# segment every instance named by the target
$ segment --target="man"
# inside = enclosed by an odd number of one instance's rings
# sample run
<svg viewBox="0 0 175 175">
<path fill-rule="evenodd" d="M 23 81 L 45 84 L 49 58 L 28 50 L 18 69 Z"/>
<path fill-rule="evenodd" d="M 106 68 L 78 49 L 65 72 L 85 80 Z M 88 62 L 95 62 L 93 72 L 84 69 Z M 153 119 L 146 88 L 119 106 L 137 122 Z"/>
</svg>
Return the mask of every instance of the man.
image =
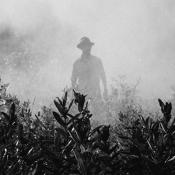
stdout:
<svg viewBox="0 0 175 175">
<path fill-rule="evenodd" d="M 91 54 L 91 50 L 94 43 L 90 41 L 91 40 L 87 37 L 83 37 L 80 42 L 77 46 L 82 52 L 82 53 L 81 57 L 77 60 L 75 62 L 73 66 L 72 76 L 71 80 L 73 89 L 78 90 L 80 93 L 87 94 L 89 98 L 96 100 L 101 100 L 102 98 L 106 100 L 107 98 L 107 87 L 106 78 L 104 70 L 103 65 L 100 59 L 96 57 Z M 103 88 L 103 97 L 101 94 L 100 83 L 102 80 Z"/>
</svg>

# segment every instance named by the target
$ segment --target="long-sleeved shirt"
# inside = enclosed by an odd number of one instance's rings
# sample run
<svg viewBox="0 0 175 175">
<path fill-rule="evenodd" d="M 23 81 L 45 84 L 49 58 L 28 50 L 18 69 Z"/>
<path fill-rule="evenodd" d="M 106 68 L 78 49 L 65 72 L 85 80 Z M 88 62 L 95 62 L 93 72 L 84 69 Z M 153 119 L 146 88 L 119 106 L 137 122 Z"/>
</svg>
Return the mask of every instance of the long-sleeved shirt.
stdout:
<svg viewBox="0 0 175 175">
<path fill-rule="evenodd" d="M 104 68 L 102 63 L 100 59 L 92 55 L 87 56 L 89 57 L 84 58 L 82 57 L 77 60 L 76 61 L 73 66 L 72 76 L 71 79 L 72 83 L 72 87 L 76 90 L 78 86 L 78 89 L 81 93 L 86 94 L 90 97 L 95 98 L 101 98 L 101 92 L 100 85 L 100 81 L 102 81 L 105 91 L 106 89 L 106 78 Z"/>
</svg>

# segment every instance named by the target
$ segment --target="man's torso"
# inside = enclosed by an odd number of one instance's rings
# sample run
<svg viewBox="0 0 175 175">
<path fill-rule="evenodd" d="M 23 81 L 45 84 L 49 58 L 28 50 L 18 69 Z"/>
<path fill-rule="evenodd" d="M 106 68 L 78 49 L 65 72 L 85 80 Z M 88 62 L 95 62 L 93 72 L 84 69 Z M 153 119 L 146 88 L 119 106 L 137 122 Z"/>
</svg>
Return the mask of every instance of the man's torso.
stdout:
<svg viewBox="0 0 175 175">
<path fill-rule="evenodd" d="M 78 85 L 79 89 L 83 92 L 87 92 L 89 94 L 100 93 L 100 65 L 100 59 L 94 56 L 90 56 L 89 58 L 81 58 L 76 61 L 76 66 L 78 78 Z"/>
</svg>

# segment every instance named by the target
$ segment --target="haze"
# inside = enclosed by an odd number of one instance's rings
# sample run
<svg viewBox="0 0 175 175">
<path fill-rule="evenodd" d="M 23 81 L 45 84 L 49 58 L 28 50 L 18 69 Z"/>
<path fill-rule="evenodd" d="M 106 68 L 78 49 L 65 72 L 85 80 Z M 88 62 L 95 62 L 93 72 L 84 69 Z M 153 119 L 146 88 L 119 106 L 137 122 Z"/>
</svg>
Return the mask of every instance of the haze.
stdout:
<svg viewBox="0 0 175 175">
<path fill-rule="evenodd" d="M 0 31 L 2 36 L 5 36 L 4 31 L 10 30 L 14 36 L 10 37 L 9 43 L 14 43 L 13 46 L 8 44 L 4 47 L 12 47 L 12 51 L 16 54 L 23 53 L 13 58 L 2 50 L 4 46 L 1 40 L 1 60 L 4 56 L 8 56 L 8 60 L 13 59 L 5 69 L 2 63 L 0 72 L 4 81 L 10 83 L 9 91 L 15 94 L 21 98 L 32 99 L 37 98 L 38 102 L 42 99 L 42 102 L 61 94 L 61 90 L 65 87 L 70 85 L 70 79 L 73 63 L 80 55 L 80 51 L 75 47 L 82 36 L 87 36 L 96 43 L 93 49 L 93 53 L 102 59 L 107 75 L 109 90 L 113 79 L 117 79 L 119 75 L 127 75 L 127 81 L 131 84 L 135 84 L 138 79 L 140 79 L 139 90 L 139 94 L 145 98 L 159 97 L 168 98 L 172 95 L 172 88 L 175 84 L 174 80 L 175 68 L 175 1 L 171 0 L 107 0 L 41 0 L 1 0 L 0 15 Z M 30 59 L 31 66 L 29 66 L 28 59 Z M 15 63 L 15 67 L 10 65 Z"/>
</svg>

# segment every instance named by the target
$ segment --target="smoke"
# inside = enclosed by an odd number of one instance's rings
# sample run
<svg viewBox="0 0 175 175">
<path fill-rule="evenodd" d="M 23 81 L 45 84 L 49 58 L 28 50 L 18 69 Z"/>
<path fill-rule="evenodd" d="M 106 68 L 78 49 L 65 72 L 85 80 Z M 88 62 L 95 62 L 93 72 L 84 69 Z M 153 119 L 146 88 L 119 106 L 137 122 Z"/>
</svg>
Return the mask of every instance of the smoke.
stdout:
<svg viewBox="0 0 175 175">
<path fill-rule="evenodd" d="M 141 82 L 139 86 L 140 94 L 144 97 L 160 97 L 169 98 L 172 92 L 171 87 L 174 83 L 174 60 L 175 50 L 174 39 L 175 23 L 174 19 L 175 15 L 174 11 L 175 3 L 173 0 L 163 1 L 165 0 L 151 0 L 147 1 L 143 0 L 134 0 L 132 1 L 128 0 L 124 1 L 120 0 L 112 0 L 108 1 L 102 0 L 97 0 L 81 1 L 79 0 L 71 4 L 71 9 L 69 13 L 71 17 L 69 21 L 78 25 L 80 30 L 92 37 L 96 44 L 94 52 L 102 58 L 105 66 L 109 83 L 112 76 L 114 78 L 121 74 L 126 74 L 130 83 L 135 83 L 137 79 L 141 79 Z"/>
<path fill-rule="evenodd" d="M 95 42 L 93 53 L 101 58 L 104 64 L 108 80 L 109 88 L 113 78 L 117 79 L 118 75 L 127 75 L 129 83 L 134 84 L 138 79 L 142 79 L 139 88 L 140 94 L 144 97 L 161 97 L 168 98 L 171 94 L 171 86 L 175 85 L 173 76 L 175 72 L 174 66 L 175 44 L 175 11 L 174 13 L 175 3 L 173 0 L 151 0 L 147 1 L 143 0 L 124 1 L 120 0 L 112 0 L 108 1 L 102 0 L 75 0 L 51 0 L 20 0 L 16 1 L 12 0 L 1 0 L 0 15 L 0 45 L 1 61 L 0 72 L 4 80 L 10 83 L 9 91 L 21 98 L 28 98 L 32 100 L 36 97 L 37 103 L 50 103 L 49 99 L 59 95 L 64 87 L 70 85 L 70 79 L 73 62 L 79 57 L 80 53 L 76 46 L 77 43 L 82 36 L 89 36 L 91 40 Z"/>
<path fill-rule="evenodd" d="M 33 100 L 36 96 L 36 103 L 46 104 L 50 103 L 50 98 L 60 95 L 62 89 L 69 84 L 69 78 L 71 71 L 71 67 L 72 61 L 70 61 L 71 56 L 73 56 L 74 52 L 72 48 L 74 47 L 75 34 L 72 30 L 73 27 L 68 24 L 61 21 L 53 14 L 51 6 L 47 3 L 36 1 L 18 1 L 18 3 L 5 3 L 4 5 L 7 10 L 11 6 L 11 12 L 3 12 L 8 14 L 8 18 L 2 21 L 0 27 L 0 41 L 1 49 L 0 47 L 1 59 L 1 75 L 4 80 L 10 82 L 9 92 L 17 95 L 21 100 L 28 99 Z"/>
</svg>

